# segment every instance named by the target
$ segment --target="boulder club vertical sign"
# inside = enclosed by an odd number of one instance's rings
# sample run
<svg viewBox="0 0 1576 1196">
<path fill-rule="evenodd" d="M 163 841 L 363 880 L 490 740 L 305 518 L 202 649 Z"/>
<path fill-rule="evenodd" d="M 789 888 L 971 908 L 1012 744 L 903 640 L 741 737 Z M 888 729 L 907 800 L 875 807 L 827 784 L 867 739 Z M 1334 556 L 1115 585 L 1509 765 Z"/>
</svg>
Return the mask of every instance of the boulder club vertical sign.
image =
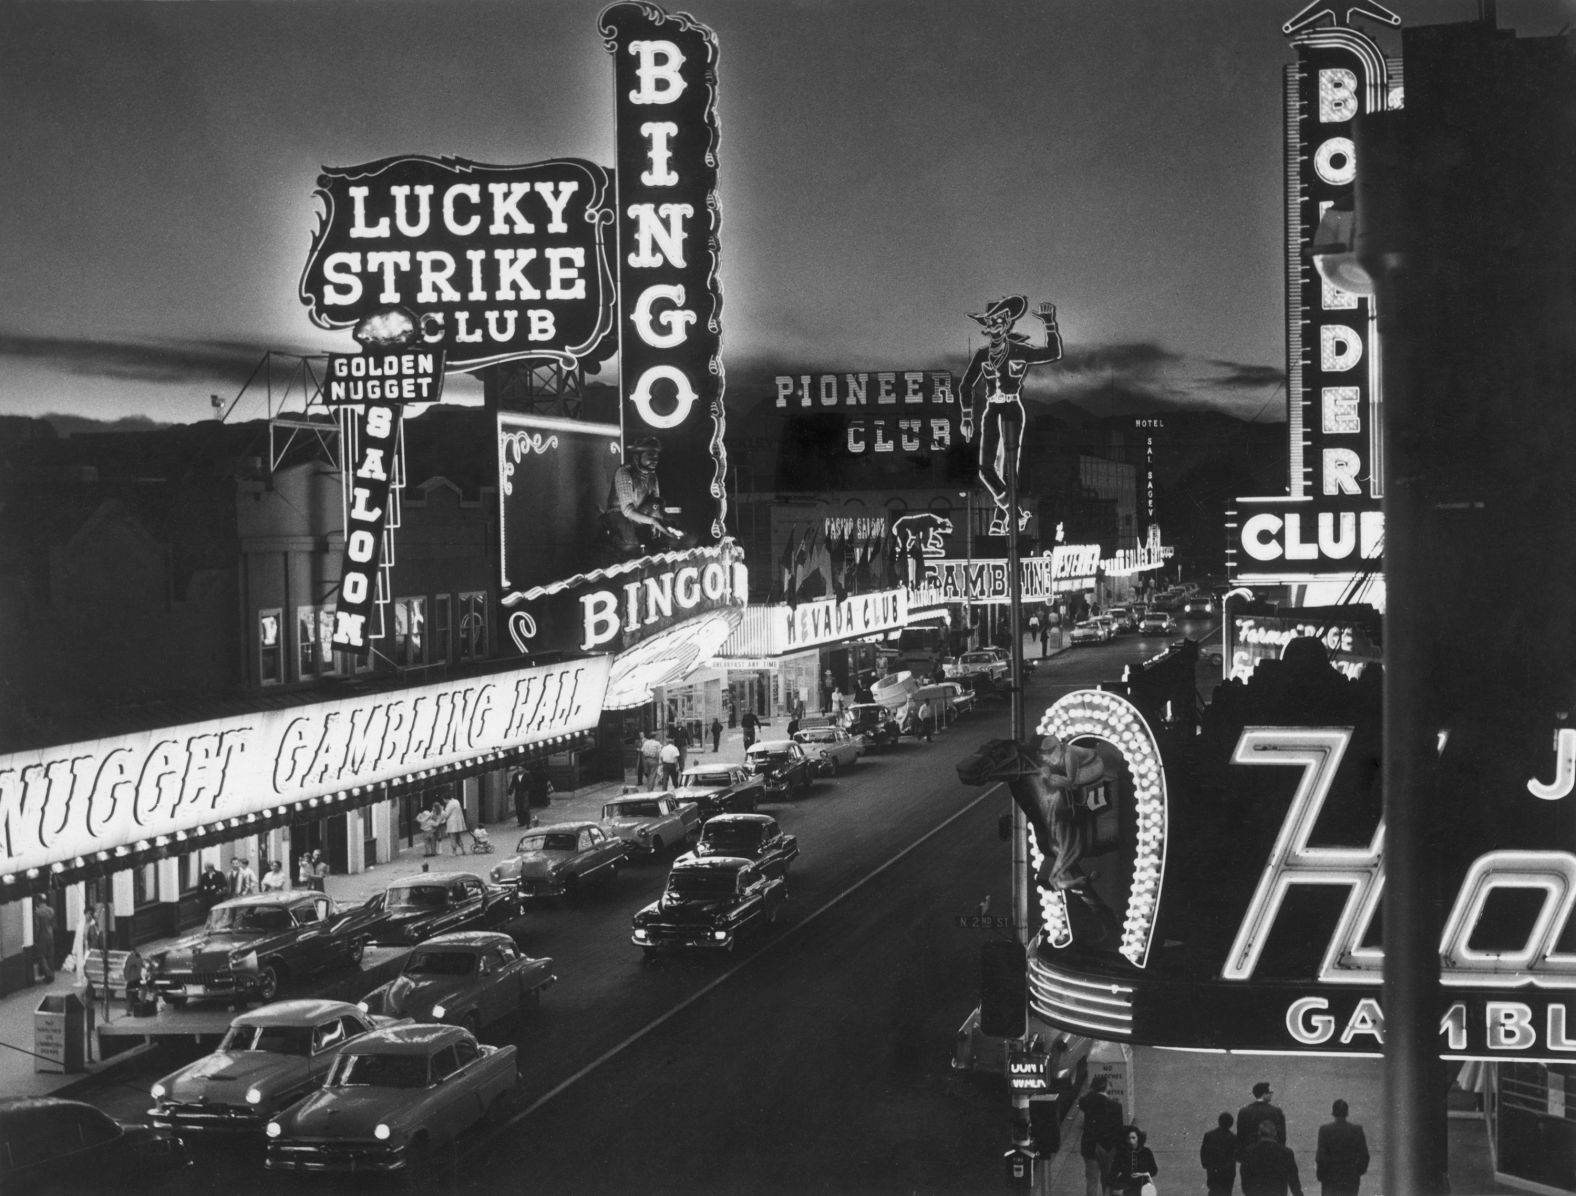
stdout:
<svg viewBox="0 0 1576 1196">
<path fill-rule="evenodd" d="M 717 45 L 714 33 L 685 14 L 670 15 L 650 3 L 619 3 L 604 9 L 599 20 L 604 43 L 614 60 L 615 88 L 619 338 L 624 446 L 654 436 L 662 446 L 662 496 L 674 524 L 700 542 L 716 542 L 725 532 L 723 369 L 720 354 L 720 287 L 716 276 L 720 214 L 716 192 L 717 175 L 715 98 Z"/>
</svg>

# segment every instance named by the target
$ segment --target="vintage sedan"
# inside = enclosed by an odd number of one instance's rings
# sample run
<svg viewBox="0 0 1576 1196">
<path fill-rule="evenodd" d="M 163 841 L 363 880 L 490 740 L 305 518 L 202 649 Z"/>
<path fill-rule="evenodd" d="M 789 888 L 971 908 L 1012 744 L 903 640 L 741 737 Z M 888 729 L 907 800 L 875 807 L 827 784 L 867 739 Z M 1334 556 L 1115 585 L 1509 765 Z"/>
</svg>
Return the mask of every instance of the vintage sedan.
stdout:
<svg viewBox="0 0 1576 1196">
<path fill-rule="evenodd" d="M 204 928 L 149 958 L 152 988 L 172 1006 L 184 1005 L 188 999 L 220 999 L 232 1002 L 276 1000 L 285 982 L 327 970 L 359 964 L 367 939 L 367 928 L 372 916 L 364 909 L 344 909 L 323 893 L 312 890 L 295 890 L 238 897 L 212 907 Z"/>
<path fill-rule="evenodd" d="M 165 1129 L 122 1123 L 84 1101 L 52 1097 L 0 1098 L 0 1191 L 10 1196 L 25 1196 L 30 1193 L 59 1193 L 63 1196 L 90 1191 L 119 1191 L 169 1175 L 191 1164 L 183 1139 Z"/>
<path fill-rule="evenodd" d="M 520 952 L 512 938 L 504 933 L 471 931 L 440 935 L 421 943 L 406 958 L 400 976 L 363 997 L 360 1008 L 373 1013 L 460 1025 L 475 1033 L 483 1027 L 517 1013 L 521 1008 L 539 1000 L 541 992 L 557 981 L 551 958 L 531 958 Z"/>
<path fill-rule="evenodd" d="M 1099 618 L 1093 618 L 1077 623 L 1072 629 L 1069 639 L 1072 644 L 1087 643 L 1103 643 L 1113 639 L 1113 629 L 1109 623 Z"/>
<path fill-rule="evenodd" d="M 689 855 L 673 864 L 662 897 L 633 915 L 632 940 L 649 960 L 666 949 L 689 948 L 732 953 L 742 938 L 775 923 L 788 894 L 787 883 L 781 876 L 768 876 L 756 862 L 738 857 Z"/>
<path fill-rule="evenodd" d="M 335 1058 L 349 1044 L 387 1021 L 351 1004 L 335 1000 L 305 999 L 278 1002 L 241 1014 L 232 1021 L 217 1050 L 164 1077 L 151 1087 L 155 1107 L 148 1112 L 149 1122 L 189 1137 L 261 1131 L 267 1120 L 320 1086 Z"/>
<path fill-rule="evenodd" d="M 437 934 L 466 929 L 492 928 L 517 915 L 519 902 L 513 887 L 484 881 L 474 874 L 462 872 L 425 872 L 395 880 L 384 891 L 370 898 L 364 908 L 375 916 L 369 923 L 368 936 L 373 943 L 401 945 L 420 942 Z"/>
<path fill-rule="evenodd" d="M 267 1169 L 312 1172 L 426 1172 L 435 1150 L 449 1147 L 462 1133 L 488 1118 L 502 1115 L 515 1096 L 519 1080 L 515 1047 L 479 1044 L 471 1032 L 454 1026 L 427 1024 L 385 1028 L 362 1037 L 338 1056 L 322 1088 L 265 1125 Z"/>
<path fill-rule="evenodd" d="M 789 867 L 799 854 L 797 837 L 783 832 L 775 818 L 759 814 L 720 815 L 708 820 L 692 853 L 696 857 L 721 856 L 743 858 L 756 863 L 765 874 L 786 879 Z"/>
<path fill-rule="evenodd" d="M 705 819 L 719 814 L 753 812 L 765 798 L 764 784 L 758 775 L 738 764 L 692 764 L 681 773 L 678 787 L 673 790 L 674 797 L 683 802 L 693 803 Z"/>
<path fill-rule="evenodd" d="M 1162 611 L 1155 610 L 1147 612 L 1141 619 L 1139 625 L 1139 634 L 1143 636 L 1170 635 L 1175 634 L 1176 626 L 1170 615 Z"/>
<path fill-rule="evenodd" d="M 863 752 L 863 743 L 845 730 L 830 725 L 799 730 L 793 737 L 817 763 L 823 773 L 836 776 L 844 769 L 857 763 Z"/>
<path fill-rule="evenodd" d="M 636 855 L 655 856 L 668 849 L 692 842 L 699 832 L 702 816 L 697 806 L 682 802 L 669 792 L 624 794 L 603 804 L 601 827 L 609 834 L 625 840 Z"/>
<path fill-rule="evenodd" d="M 844 727 L 852 735 L 858 738 L 867 749 L 877 749 L 896 744 L 901 736 L 901 730 L 888 708 L 875 703 L 862 703 L 849 706 L 844 716 Z"/>
<path fill-rule="evenodd" d="M 600 881 L 611 882 L 627 860 L 631 849 L 621 838 L 608 835 L 597 822 L 582 821 L 561 823 L 532 829 L 524 834 L 517 843 L 515 853 L 491 870 L 491 878 L 495 883 L 515 886 L 520 901 L 554 897 L 570 898 L 590 884 Z"/>
<path fill-rule="evenodd" d="M 771 799 L 801 795 L 808 791 L 813 782 L 816 766 L 800 744 L 791 740 L 765 740 L 752 745 L 746 750 L 745 765 L 761 778 L 766 795 Z"/>
</svg>

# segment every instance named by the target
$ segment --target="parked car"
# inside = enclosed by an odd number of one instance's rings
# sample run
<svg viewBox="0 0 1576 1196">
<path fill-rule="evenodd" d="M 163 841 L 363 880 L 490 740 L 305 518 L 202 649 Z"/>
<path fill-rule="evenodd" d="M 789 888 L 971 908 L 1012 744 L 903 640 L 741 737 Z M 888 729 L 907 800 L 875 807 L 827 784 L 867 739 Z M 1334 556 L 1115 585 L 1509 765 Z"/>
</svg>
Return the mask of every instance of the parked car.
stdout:
<svg viewBox="0 0 1576 1196">
<path fill-rule="evenodd" d="M 606 802 L 602 808 L 602 828 L 608 834 L 623 839 L 635 854 L 654 856 L 665 850 L 691 843 L 699 833 L 702 817 L 696 804 L 679 801 L 672 793 L 647 793 L 621 796 Z"/>
<path fill-rule="evenodd" d="M 891 710 L 876 703 L 862 703 L 849 706 L 844 715 L 844 727 L 850 734 L 859 738 L 867 749 L 876 749 L 894 744 L 899 740 L 901 733 L 898 723 L 893 719 Z"/>
<path fill-rule="evenodd" d="M 691 948 L 731 952 L 745 935 L 756 933 L 775 922 L 788 895 L 787 884 L 781 876 L 768 876 L 759 865 L 745 858 L 722 856 L 689 856 L 673 864 L 662 897 L 635 914 L 631 940 L 642 949 L 648 959 L 666 948 Z"/>
<path fill-rule="evenodd" d="M 681 773 L 678 787 L 672 792 L 679 801 L 695 804 L 704 820 L 721 813 L 752 812 L 765 797 L 764 784 L 759 776 L 741 765 L 729 764 L 696 764 L 691 765 Z"/>
<path fill-rule="evenodd" d="M 172 1006 L 182 1006 L 190 999 L 274 1002 L 287 979 L 298 979 L 333 968 L 355 966 L 361 959 L 373 915 L 363 907 L 345 910 L 322 892 L 311 890 L 289 890 L 245 896 L 219 903 L 210 910 L 204 928 L 149 957 L 152 989 Z"/>
<path fill-rule="evenodd" d="M 811 788 L 816 770 L 814 764 L 801 745 L 791 740 L 768 740 L 755 743 L 746 752 L 745 765 L 761 777 L 767 798 L 776 799 L 801 795 Z"/>
<path fill-rule="evenodd" d="M 817 763 L 821 772 L 834 776 L 857 762 L 863 753 L 863 743 L 845 730 L 832 726 L 812 728 L 796 732 L 794 738 Z"/>
<path fill-rule="evenodd" d="M 379 916 L 369 924 L 370 942 L 385 944 L 409 944 L 423 941 L 437 934 L 472 928 L 490 928 L 510 919 L 518 913 L 518 899 L 512 887 L 483 881 L 480 877 L 464 872 L 431 872 L 401 878 L 368 900 L 366 910 Z"/>
<path fill-rule="evenodd" d="M 1003 681 L 1010 675 L 1010 662 L 1003 653 L 992 650 L 979 650 L 964 653 L 957 659 L 956 676 L 967 676 L 971 674 L 985 674 L 994 683 Z"/>
<path fill-rule="evenodd" d="M 694 857 L 722 856 L 747 859 L 757 864 L 764 874 L 786 878 L 789 867 L 799 854 L 797 837 L 783 832 L 775 818 L 760 814 L 721 815 L 708 821 L 703 828 L 701 838 L 693 850 Z"/>
<path fill-rule="evenodd" d="M 1071 643 L 1103 643 L 1109 641 L 1113 634 L 1109 624 L 1095 617 L 1078 623 L 1073 627 L 1069 638 Z"/>
<path fill-rule="evenodd" d="M 934 688 L 946 691 L 947 696 L 946 701 L 955 715 L 960 715 L 970 712 L 976 707 L 977 698 L 972 688 L 955 681 L 938 682 Z"/>
<path fill-rule="evenodd" d="M 1176 626 L 1170 615 L 1163 611 L 1157 610 L 1151 610 L 1140 620 L 1139 634 L 1143 636 L 1166 635 L 1175 634 Z"/>
<path fill-rule="evenodd" d="M 483 1045 L 465 1028 L 423 1023 L 378 1030 L 353 1043 L 336 1060 L 322 1088 L 267 1124 L 265 1165 L 268 1169 L 314 1172 L 426 1172 L 435 1149 L 446 1146 L 466 1130 L 505 1109 L 515 1095 L 519 1081 L 515 1046 Z"/>
<path fill-rule="evenodd" d="M 150 1088 L 156 1106 L 147 1113 L 151 1124 L 189 1136 L 259 1133 L 269 1119 L 319 1087 L 334 1060 L 347 1045 L 390 1020 L 341 1000 L 299 999 L 273 1003 L 236 1016 L 215 1051 L 162 1078 Z"/>
<path fill-rule="evenodd" d="M 484 1026 L 517 1013 L 523 1007 L 539 1000 L 542 992 L 557 981 L 551 957 L 532 958 L 523 954 L 509 935 L 497 932 L 469 931 L 436 936 L 418 945 L 407 957 L 399 976 L 367 994 L 359 1004 L 367 1011 L 429 1022 L 445 1022 L 465 1027 L 475 1034 Z"/>
<path fill-rule="evenodd" d="M 514 854 L 492 869 L 490 875 L 495 883 L 515 886 L 518 899 L 523 903 L 537 898 L 572 897 L 589 883 L 612 881 L 627 860 L 631 849 L 622 839 L 608 834 L 599 824 L 587 821 L 554 824 L 529 830 L 517 842 Z"/>
<path fill-rule="evenodd" d="M 55 1097 L 0 1098 L 0 1190 L 12 1196 L 49 1192 L 65 1196 L 86 1191 L 119 1190 L 164 1176 L 189 1166 L 190 1158 L 182 1139 L 169 1130 L 123 1123 L 85 1102 Z"/>
</svg>

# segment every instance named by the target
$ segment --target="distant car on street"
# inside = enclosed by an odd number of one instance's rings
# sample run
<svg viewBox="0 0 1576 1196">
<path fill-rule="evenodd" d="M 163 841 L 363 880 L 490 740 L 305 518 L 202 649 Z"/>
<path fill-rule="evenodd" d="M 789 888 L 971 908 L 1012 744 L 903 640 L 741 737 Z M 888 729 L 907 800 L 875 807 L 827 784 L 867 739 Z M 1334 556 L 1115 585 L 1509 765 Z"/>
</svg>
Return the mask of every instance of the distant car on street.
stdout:
<svg viewBox="0 0 1576 1196">
<path fill-rule="evenodd" d="M 858 761 L 863 752 L 863 743 L 845 730 L 832 726 L 826 726 L 801 730 L 795 733 L 794 738 L 817 763 L 823 773 L 835 776 Z"/>
<path fill-rule="evenodd" d="M 468 1030 L 446 1025 L 418 1024 L 377 1030 L 350 1045 L 336 1060 L 322 1088 L 266 1124 L 266 1169 L 310 1172 L 412 1172 L 418 1179 L 431 1168 L 433 1153 L 485 1119 L 501 1115 L 518 1091 L 517 1047 L 480 1044 Z"/>
<path fill-rule="evenodd" d="M 1129 607 L 1121 606 L 1108 607 L 1103 616 L 1110 619 L 1115 633 L 1121 634 L 1137 630 L 1138 622 L 1137 618 Z"/>
<path fill-rule="evenodd" d="M 1009 660 L 998 650 L 980 650 L 963 653 L 958 659 L 956 667 L 958 677 L 974 674 L 985 674 L 994 682 L 1000 682 L 1009 676 L 1011 669 Z"/>
<path fill-rule="evenodd" d="M 789 867 L 799 854 L 797 837 L 783 832 L 775 818 L 760 814 L 721 815 L 708 821 L 693 852 L 694 857 L 723 856 L 743 858 L 754 862 L 765 874 L 786 878 Z"/>
<path fill-rule="evenodd" d="M 1097 618 L 1093 618 L 1077 623 L 1072 629 L 1069 639 L 1072 644 L 1089 643 L 1104 643 L 1113 638 L 1113 632 L 1109 623 Z"/>
<path fill-rule="evenodd" d="M 1216 607 L 1214 601 L 1208 596 L 1201 594 L 1195 594 L 1183 601 L 1178 619 L 1194 619 L 1210 617 L 1216 613 Z"/>
<path fill-rule="evenodd" d="M 70 1193 L 111 1190 L 123 1191 L 135 1185 L 153 1181 L 189 1166 L 191 1160 L 181 1137 L 166 1129 L 123 1123 L 83 1101 L 54 1097 L 0 1098 L 0 1190 L 11 1196 L 27 1196 L 31 1193 Z"/>
<path fill-rule="evenodd" d="M 523 954 L 508 934 L 471 931 L 437 936 L 418 945 L 410 952 L 398 977 L 368 994 L 359 1004 L 370 1012 L 410 1018 L 420 1022 L 442 1022 L 462 1026 L 477 1034 L 482 1027 L 516 1014 L 520 1009 L 539 1000 L 541 992 L 557 981 L 551 957 L 533 958 Z"/>
<path fill-rule="evenodd" d="M 1139 635 L 1144 636 L 1169 635 L 1174 634 L 1176 626 L 1170 615 L 1163 611 L 1157 610 L 1151 610 L 1144 615 L 1139 624 Z"/>
<path fill-rule="evenodd" d="M 344 1001 L 313 999 L 279 1001 L 244 1013 L 234 1018 L 216 1050 L 157 1081 L 150 1090 L 156 1106 L 148 1112 L 149 1123 L 192 1138 L 239 1133 L 260 1133 L 268 1119 L 319 1087 L 336 1057 L 348 1044 L 390 1021 Z"/>
<path fill-rule="evenodd" d="M 400 878 L 368 900 L 365 909 L 379 916 L 368 925 L 370 942 L 399 945 L 419 942 L 445 932 L 494 927 L 518 914 L 518 901 L 512 886 L 489 883 L 474 874 L 462 872 L 430 872 Z"/>
<path fill-rule="evenodd" d="M 892 710 L 875 703 L 859 703 L 849 707 L 844 714 L 844 727 L 850 734 L 860 738 L 867 749 L 876 749 L 897 743 L 901 735 L 901 729 L 892 716 Z"/>
<path fill-rule="evenodd" d="M 781 876 L 768 876 L 760 865 L 742 857 L 714 856 L 688 856 L 673 865 L 661 898 L 634 914 L 632 940 L 649 959 L 664 949 L 687 948 L 731 953 L 743 937 L 757 933 L 774 923 L 788 895 L 787 883 Z"/>
<path fill-rule="evenodd" d="M 773 799 L 800 796 L 807 792 L 813 783 L 816 767 L 802 745 L 792 740 L 768 740 L 754 743 L 746 752 L 745 764 L 761 777 L 767 796 Z"/>
<path fill-rule="evenodd" d="M 674 797 L 681 801 L 695 804 L 703 817 L 708 819 L 718 814 L 753 812 L 765 797 L 764 785 L 760 777 L 742 765 L 717 763 L 711 764 L 693 763 L 680 774 L 678 787 L 673 790 Z"/>
<path fill-rule="evenodd" d="M 534 899 L 560 897 L 571 898 L 591 883 L 614 880 L 630 854 L 630 847 L 619 837 L 610 835 L 596 822 L 580 821 L 555 824 L 530 830 L 519 838 L 514 854 L 490 870 L 494 883 L 515 885 L 519 900 L 523 903 Z"/>
</svg>

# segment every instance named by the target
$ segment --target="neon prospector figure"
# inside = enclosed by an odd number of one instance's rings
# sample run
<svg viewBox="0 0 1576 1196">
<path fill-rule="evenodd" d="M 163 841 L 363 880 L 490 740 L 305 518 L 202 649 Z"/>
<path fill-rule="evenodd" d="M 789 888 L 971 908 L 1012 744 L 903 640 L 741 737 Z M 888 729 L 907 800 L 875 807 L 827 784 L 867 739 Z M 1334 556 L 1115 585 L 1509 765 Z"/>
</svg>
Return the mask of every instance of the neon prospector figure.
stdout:
<svg viewBox="0 0 1576 1196">
<path fill-rule="evenodd" d="M 960 431 L 965 440 L 971 439 L 975 420 L 974 391 L 982 378 L 986 384 L 980 422 L 979 477 L 998 507 L 987 534 L 1006 535 L 1025 526 L 1030 513 L 1021 510 L 1015 522 L 1010 511 L 1005 477 L 1007 444 L 1005 424 L 1015 425 L 1020 449 L 1024 412 L 1020 394 L 1024 376 L 1029 366 L 1061 360 L 1062 348 L 1054 304 L 1042 301 L 1036 313 L 1046 328 L 1046 346 L 1034 348 L 1026 335 L 1012 331 L 1013 325 L 1027 310 L 1027 299 L 1019 294 L 996 300 L 982 313 L 969 314 L 988 333 L 988 342 L 974 354 L 960 384 L 959 400 L 963 408 Z"/>
</svg>

